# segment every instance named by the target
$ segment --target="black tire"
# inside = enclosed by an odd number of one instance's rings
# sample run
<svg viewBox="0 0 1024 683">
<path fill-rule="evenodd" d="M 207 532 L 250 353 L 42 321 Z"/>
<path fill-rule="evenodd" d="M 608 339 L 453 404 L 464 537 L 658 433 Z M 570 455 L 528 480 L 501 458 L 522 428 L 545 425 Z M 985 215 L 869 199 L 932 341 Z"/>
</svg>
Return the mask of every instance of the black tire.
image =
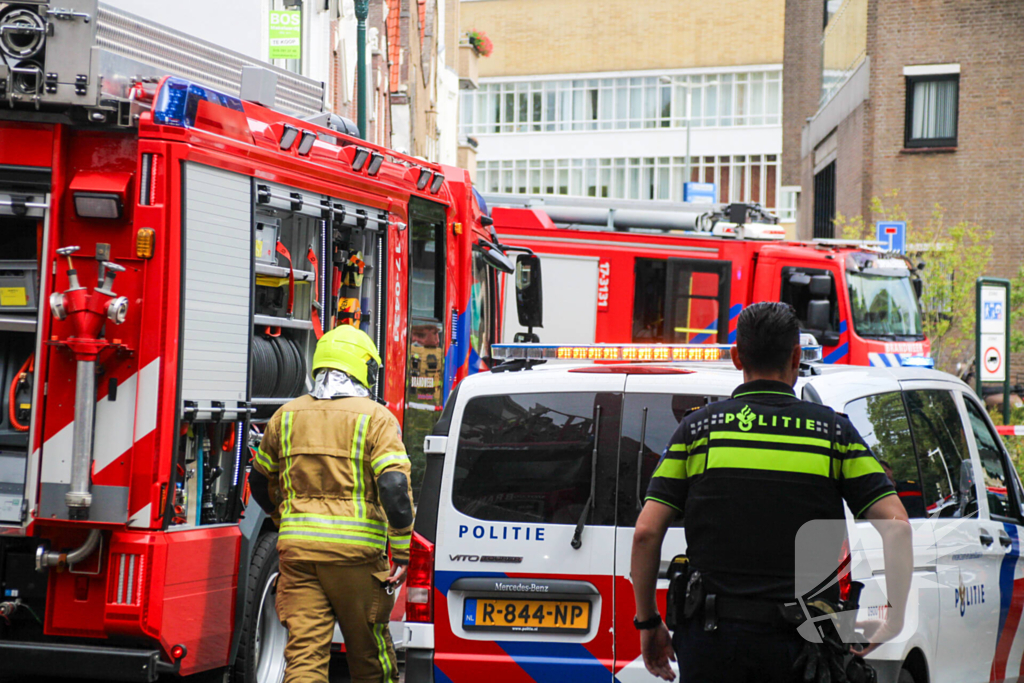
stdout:
<svg viewBox="0 0 1024 683">
<path fill-rule="evenodd" d="M 285 629 L 276 619 L 276 610 L 272 607 L 275 596 L 275 583 L 278 575 L 279 557 L 277 546 L 277 532 L 271 532 L 261 536 L 257 542 L 247 577 L 244 612 L 240 645 L 234 667 L 234 680 L 239 683 L 277 683 L 284 672 L 283 643 L 276 640 Z M 274 619 L 274 623 L 264 623 L 268 617 Z M 280 658 L 272 662 L 266 658 Z M 268 628 L 272 634 L 268 639 Z"/>
<path fill-rule="evenodd" d="M 897 683 L 916 683 L 915 679 L 911 672 L 906 669 L 901 669 L 901 670 L 898 676 Z"/>
</svg>

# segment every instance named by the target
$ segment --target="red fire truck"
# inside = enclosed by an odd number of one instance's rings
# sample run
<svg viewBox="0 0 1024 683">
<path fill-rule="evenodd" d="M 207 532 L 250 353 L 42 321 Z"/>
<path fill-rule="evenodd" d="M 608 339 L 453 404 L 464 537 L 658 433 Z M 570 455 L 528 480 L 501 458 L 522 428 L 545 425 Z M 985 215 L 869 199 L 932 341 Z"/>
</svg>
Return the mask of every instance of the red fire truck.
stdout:
<svg viewBox="0 0 1024 683">
<path fill-rule="evenodd" d="M 691 204 L 657 210 L 608 200 L 524 199 L 507 195 L 486 197 L 501 242 L 531 248 L 544 259 L 544 291 L 569 294 L 546 298 L 545 325 L 540 334 L 545 343 L 734 343 L 737 317 L 744 306 L 757 301 L 786 301 L 794 306 L 805 332 L 812 333 L 823 347 L 824 361 L 831 363 L 894 366 L 909 362 L 928 364 L 929 346 L 920 322 L 918 266 L 899 256 L 883 252 L 878 243 L 859 243 L 825 239 L 808 242 L 785 241 L 785 233 L 775 217 L 750 204 L 710 207 Z M 522 329 L 508 324 L 505 342 Z"/>
<path fill-rule="evenodd" d="M 236 671 L 244 681 L 271 680 L 279 672 L 283 629 L 274 616 L 272 588 L 277 569 L 274 527 L 245 494 L 249 443 L 277 407 L 308 389 L 311 352 L 321 331 L 342 324 L 358 325 L 375 339 L 384 357 L 376 392 L 402 422 L 417 476 L 422 476 L 422 444 L 450 388 L 471 369 L 470 357 L 498 334 L 497 270 L 514 270 L 481 215 L 466 172 L 405 156 L 359 140 L 345 120 L 321 112 L 323 86 L 89 0 L 60 2 L 0 3 L 0 381 L 0 672 L 89 675 L 112 680 L 154 680 L 162 672 Z"/>
</svg>

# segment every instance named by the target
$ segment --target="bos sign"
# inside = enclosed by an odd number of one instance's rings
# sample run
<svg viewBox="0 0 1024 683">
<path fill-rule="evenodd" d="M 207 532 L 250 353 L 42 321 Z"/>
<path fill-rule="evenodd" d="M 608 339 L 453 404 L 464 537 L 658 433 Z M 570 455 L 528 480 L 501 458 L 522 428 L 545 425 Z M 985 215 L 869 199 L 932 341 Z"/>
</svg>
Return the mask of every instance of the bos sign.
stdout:
<svg viewBox="0 0 1024 683">
<path fill-rule="evenodd" d="M 300 11 L 283 10 L 283 11 L 274 10 L 270 12 L 269 23 L 269 59 L 301 59 L 301 35 L 302 15 Z"/>
</svg>

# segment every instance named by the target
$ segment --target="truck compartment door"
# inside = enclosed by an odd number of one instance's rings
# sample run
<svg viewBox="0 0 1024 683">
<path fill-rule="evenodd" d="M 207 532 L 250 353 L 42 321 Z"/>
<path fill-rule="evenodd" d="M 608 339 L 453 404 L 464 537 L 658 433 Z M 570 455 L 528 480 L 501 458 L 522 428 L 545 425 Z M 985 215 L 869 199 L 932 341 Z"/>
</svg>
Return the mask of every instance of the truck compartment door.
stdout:
<svg viewBox="0 0 1024 683">
<path fill-rule="evenodd" d="M 668 260 L 665 280 L 664 341 L 670 343 L 712 343 L 727 344 L 729 339 L 729 317 L 731 262 L 714 260 L 673 258 Z"/>
</svg>

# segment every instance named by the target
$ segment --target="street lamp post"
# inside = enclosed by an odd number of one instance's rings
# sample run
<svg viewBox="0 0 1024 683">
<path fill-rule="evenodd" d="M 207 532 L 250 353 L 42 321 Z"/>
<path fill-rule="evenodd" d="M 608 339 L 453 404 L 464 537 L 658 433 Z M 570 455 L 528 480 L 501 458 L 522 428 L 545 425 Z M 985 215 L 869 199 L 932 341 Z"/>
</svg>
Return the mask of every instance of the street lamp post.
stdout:
<svg viewBox="0 0 1024 683">
<path fill-rule="evenodd" d="M 362 139 L 368 139 L 367 122 L 367 81 L 366 74 L 367 70 L 366 57 L 366 25 L 369 9 L 369 0 L 355 0 L 355 10 L 357 22 L 357 125 Z"/>
<path fill-rule="evenodd" d="M 691 124 L 693 112 L 692 111 L 692 93 L 694 88 L 693 84 L 687 83 L 686 94 L 686 149 L 684 179 L 684 183 L 691 182 Z M 696 86 L 702 88 L 709 86 L 716 86 L 720 83 L 717 81 L 712 81 Z"/>
</svg>

